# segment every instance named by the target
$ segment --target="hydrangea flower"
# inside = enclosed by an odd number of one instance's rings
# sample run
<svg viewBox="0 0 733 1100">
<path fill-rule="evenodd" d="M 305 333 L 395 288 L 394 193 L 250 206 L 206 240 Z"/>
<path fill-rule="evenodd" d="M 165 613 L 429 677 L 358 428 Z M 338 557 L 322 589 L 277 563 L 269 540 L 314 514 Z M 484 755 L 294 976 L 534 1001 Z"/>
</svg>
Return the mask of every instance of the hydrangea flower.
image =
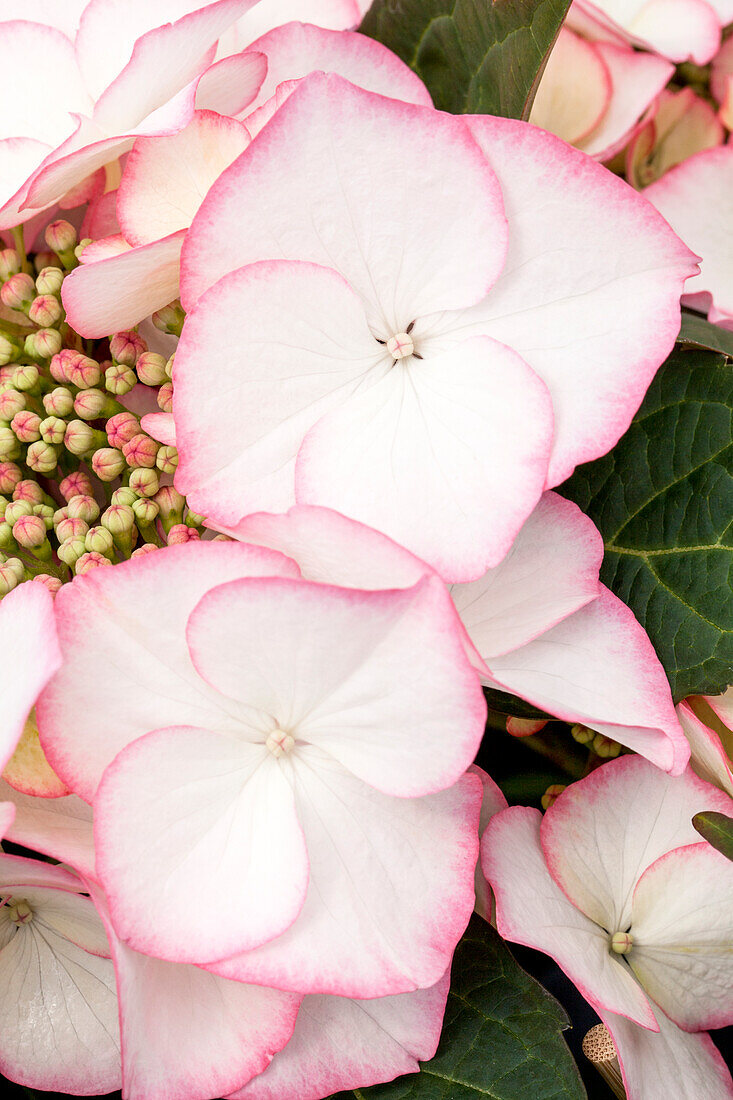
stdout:
<svg viewBox="0 0 733 1100">
<path fill-rule="evenodd" d="M 497 926 L 502 936 L 549 953 L 600 1015 L 616 1043 L 629 1100 L 646 1100 L 651 1095 L 666 1095 L 685 1100 L 728 1100 L 733 1090 L 730 1074 L 709 1037 L 698 1032 L 733 1022 L 733 989 L 730 944 L 733 931 L 733 864 L 699 837 L 690 820 L 701 809 L 731 813 L 733 801 L 689 772 L 673 780 L 639 757 L 621 757 L 567 788 L 546 812 L 513 806 L 491 818 L 482 842 L 482 866 L 496 896 Z"/>
<path fill-rule="evenodd" d="M 331 74 L 307 76 L 240 158 L 213 185 L 192 224 L 182 254 L 182 303 L 189 313 L 177 353 L 173 411 L 181 460 L 175 483 L 200 512 L 231 526 L 251 510 L 283 510 L 295 502 L 323 504 L 381 529 L 454 580 L 470 580 L 501 559 L 544 489 L 609 448 L 625 429 L 678 330 L 681 280 L 695 270 L 690 255 L 638 195 L 577 151 L 526 124 L 487 116 L 451 116 L 372 95 Z M 257 218 L 241 219 L 241 209 L 257 210 Z M 208 365 L 216 362 L 215 387 Z"/>
<path fill-rule="evenodd" d="M 699 65 L 705 65 L 714 56 L 720 44 L 721 29 L 733 21 L 733 5 L 730 0 L 573 0 L 572 19 L 592 25 L 597 33 L 613 41 L 620 40 L 655 52 L 676 62 L 691 60 Z"/>
</svg>

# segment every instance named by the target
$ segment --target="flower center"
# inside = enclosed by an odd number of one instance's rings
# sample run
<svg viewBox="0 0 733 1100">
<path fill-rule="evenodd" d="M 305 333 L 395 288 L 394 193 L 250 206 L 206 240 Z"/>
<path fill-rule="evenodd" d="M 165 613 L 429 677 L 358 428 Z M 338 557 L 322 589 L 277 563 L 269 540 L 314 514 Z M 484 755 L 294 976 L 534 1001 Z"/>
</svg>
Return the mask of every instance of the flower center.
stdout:
<svg viewBox="0 0 733 1100">
<path fill-rule="evenodd" d="M 10 920 L 14 923 L 19 926 L 29 923 L 33 917 L 33 911 L 31 907 L 25 899 L 10 899 L 8 903 L 8 915 Z"/>
<path fill-rule="evenodd" d="M 405 332 L 401 332 L 394 335 L 387 340 L 387 348 L 395 361 L 408 357 L 414 353 L 414 344 L 410 335 Z"/>
<path fill-rule="evenodd" d="M 628 932 L 622 932 L 618 931 L 611 936 L 610 943 L 612 951 L 617 954 L 624 955 L 629 954 L 633 946 L 633 936 Z"/>
<path fill-rule="evenodd" d="M 265 744 L 268 750 L 277 758 L 292 751 L 295 741 L 291 734 L 281 729 L 277 728 L 270 732 L 266 740 Z"/>
</svg>

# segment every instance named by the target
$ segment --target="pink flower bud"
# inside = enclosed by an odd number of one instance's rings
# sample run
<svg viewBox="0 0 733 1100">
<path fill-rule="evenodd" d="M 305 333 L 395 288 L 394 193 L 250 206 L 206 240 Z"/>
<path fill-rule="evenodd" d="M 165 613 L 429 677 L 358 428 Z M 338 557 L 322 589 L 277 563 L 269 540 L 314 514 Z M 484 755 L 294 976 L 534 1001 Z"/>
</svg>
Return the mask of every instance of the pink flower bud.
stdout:
<svg viewBox="0 0 733 1100">
<path fill-rule="evenodd" d="M 110 446 L 120 449 L 140 432 L 140 425 L 138 419 L 131 412 L 124 411 L 111 416 L 106 424 L 106 433 Z"/>
<path fill-rule="evenodd" d="M 139 357 L 136 364 L 136 371 L 139 381 L 148 386 L 158 386 L 162 384 L 166 381 L 166 361 L 163 356 L 153 352 L 144 352 Z"/>
<path fill-rule="evenodd" d="M 172 409 L 173 387 L 171 382 L 167 382 L 160 386 L 157 396 L 157 403 L 162 412 L 172 413 Z"/>
<path fill-rule="evenodd" d="M 25 579 L 25 568 L 22 563 L 18 558 L 10 558 L 0 566 L 0 597 L 6 595 Z"/>
<path fill-rule="evenodd" d="M 145 543 L 134 550 L 130 556 L 131 558 L 137 558 L 142 557 L 159 549 L 155 544 L 149 543 Z"/>
<path fill-rule="evenodd" d="M 83 238 L 79 243 L 74 250 L 74 255 L 76 259 L 80 261 L 84 251 L 92 242 L 92 238 Z"/>
<path fill-rule="evenodd" d="M 54 507 L 45 503 L 37 503 L 33 505 L 33 514 L 41 518 L 43 521 L 48 532 L 53 529 Z"/>
<path fill-rule="evenodd" d="M 146 527 L 155 522 L 159 515 L 160 511 L 159 507 L 155 501 L 142 497 L 135 500 L 131 505 L 131 509 L 137 522 L 140 527 Z"/>
<path fill-rule="evenodd" d="M 45 266 L 39 273 L 36 279 L 36 288 L 39 294 L 53 295 L 58 296 L 61 291 L 64 278 L 64 274 L 62 270 L 56 267 L 50 266 Z"/>
<path fill-rule="evenodd" d="M 101 517 L 101 524 L 114 536 L 122 536 L 130 533 L 135 525 L 135 515 L 131 506 L 123 504 L 116 504 L 107 508 Z"/>
<path fill-rule="evenodd" d="M 112 505 L 122 505 L 131 506 L 138 498 L 137 494 L 127 486 L 121 486 L 112 493 L 111 502 Z"/>
<path fill-rule="evenodd" d="M 36 252 L 34 259 L 34 268 L 38 274 L 49 268 L 55 268 L 60 270 L 60 265 L 57 257 L 55 253 L 47 249 Z"/>
<path fill-rule="evenodd" d="M 42 439 L 49 443 L 58 445 L 63 444 L 67 425 L 64 420 L 55 416 L 51 416 L 41 421 L 39 428 Z"/>
<path fill-rule="evenodd" d="M 60 545 L 57 551 L 58 558 L 72 570 L 79 558 L 86 552 L 84 536 L 74 536 L 63 541 Z"/>
<path fill-rule="evenodd" d="M 166 363 L 165 369 L 166 373 L 166 377 L 170 380 L 172 380 L 173 368 L 175 356 L 174 352 L 169 358 Z"/>
<path fill-rule="evenodd" d="M 200 534 L 198 530 L 183 524 L 176 524 L 171 527 L 167 537 L 167 541 L 168 545 L 177 545 L 192 541 L 200 540 Z"/>
<path fill-rule="evenodd" d="M 60 219 L 50 224 L 47 228 L 45 234 L 45 240 L 50 249 L 60 255 L 71 251 L 76 247 L 77 241 L 77 233 L 73 226 L 67 221 Z"/>
<path fill-rule="evenodd" d="M 78 357 L 80 353 L 71 349 L 66 348 L 61 350 L 51 358 L 49 369 L 52 376 L 57 382 L 66 383 L 70 381 L 69 368 L 70 364 Z"/>
<path fill-rule="evenodd" d="M 25 501 L 31 505 L 43 503 L 44 498 L 44 494 L 42 489 L 37 482 L 30 480 L 21 480 L 15 487 L 13 491 L 13 501 Z"/>
<path fill-rule="evenodd" d="M 101 370 L 97 361 L 78 353 L 69 359 L 67 366 L 67 374 L 70 382 L 81 389 L 97 386 L 101 379 Z"/>
<path fill-rule="evenodd" d="M 179 460 L 178 452 L 176 447 L 171 445 L 159 446 L 156 458 L 156 466 L 163 474 L 173 474 L 177 468 Z"/>
<path fill-rule="evenodd" d="M 525 719 L 509 716 L 506 720 L 506 728 L 508 733 L 516 737 L 522 737 L 531 735 L 540 731 L 547 724 L 547 720 L 537 720 Z"/>
<path fill-rule="evenodd" d="M 39 386 L 40 373 L 37 366 L 30 364 L 22 364 L 13 368 L 12 376 L 13 380 L 13 386 L 18 390 L 24 392 L 38 392 Z"/>
<path fill-rule="evenodd" d="M 115 448 L 104 447 L 96 450 L 92 456 L 91 462 L 94 473 L 103 481 L 108 482 L 113 480 L 121 474 L 125 468 L 125 460 L 123 454 Z"/>
<path fill-rule="evenodd" d="M 18 439 L 11 427 L 0 427 L 0 461 L 10 461 L 20 457 L 21 451 Z"/>
<path fill-rule="evenodd" d="M 13 389 L 9 389 L 0 394 L 0 419 L 2 419 L 10 421 L 17 413 L 22 411 L 26 408 L 27 400 L 24 394 L 20 391 Z"/>
<path fill-rule="evenodd" d="M 91 426 L 82 420 L 74 419 L 68 423 L 64 438 L 64 445 L 70 453 L 79 456 L 86 456 L 98 446 L 100 436 L 104 439 L 103 434 L 94 430 Z"/>
<path fill-rule="evenodd" d="M 54 446 L 40 440 L 31 444 L 28 448 L 26 455 L 26 463 L 29 468 L 40 474 L 48 474 L 56 470 L 58 458 L 57 452 Z"/>
<path fill-rule="evenodd" d="M 129 480 L 129 487 L 140 496 L 147 497 L 153 497 L 158 492 L 159 486 L 159 480 L 157 472 L 153 469 L 142 468 L 132 469 Z"/>
<path fill-rule="evenodd" d="M 12 493 L 16 485 L 24 478 L 21 470 L 14 462 L 0 462 L 0 493 L 6 494 Z"/>
<path fill-rule="evenodd" d="M 79 518 L 73 518 L 68 516 L 55 523 L 55 532 L 60 543 L 72 538 L 79 537 L 84 538 L 90 526 L 83 520 Z"/>
<path fill-rule="evenodd" d="M 131 391 L 137 383 L 137 376 L 132 368 L 121 364 L 114 364 L 105 370 L 105 388 L 111 393 L 121 396 Z"/>
<path fill-rule="evenodd" d="M 25 341 L 24 350 L 31 356 L 40 360 L 49 360 L 62 349 L 62 336 L 55 328 L 43 328 L 28 336 Z"/>
<path fill-rule="evenodd" d="M 155 500 L 160 509 L 161 517 L 166 520 L 170 520 L 170 526 L 182 522 L 185 503 L 185 498 L 176 490 L 174 486 L 163 486 L 155 496 Z"/>
<path fill-rule="evenodd" d="M 99 552 L 93 551 L 83 553 L 76 562 L 75 571 L 76 576 L 81 576 L 95 568 L 102 566 L 110 566 L 113 564 L 109 559 Z"/>
<path fill-rule="evenodd" d="M 159 448 L 159 444 L 144 433 L 139 433 L 123 445 L 122 452 L 128 465 L 133 468 L 152 468 L 156 466 L 156 458 Z"/>
<path fill-rule="evenodd" d="M 144 339 L 137 333 L 133 331 L 123 331 L 113 335 L 110 340 L 110 354 L 115 362 L 129 367 L 134 367 L 140 355 L 147 352 L 147 345 Z"/>
<path fill-rule="evenodd" d="M 114 541 L 111 532 L 102 526 L 96 526 L 89 529 L 85 537 L 85 544 L 87 552 L 95 552 L 107 556 L 113 552 L 114 546 Z"/>
<path fill-rule="evenodd" d="M 20 272 L 22 267 L 20 256 L 15 249 L 5 249 L 0 252 L 0 280 L 6 281 L 14 275 Z"/>
<path fill-rule="evenodd" d="M 95 522 L 98 518 L 100 514 L 100 510 L 96 501 L 92 496 L 84 495 L 77 495 L 70 499 L 66 507 L 69 517 L 74 518 L 80 518 L 90 524 Z"/>
<path fill-rule="evenodd" d="M 62 417 L 66 417 L 73 411 L 74 399 L 72 392 L 65 387 L 60 386 L 43 396 L 43 405 L 47 414 Z"/>
<path fill-rule="evenodd" d="M 20 272 L 11 276 L 0 289 L 0 299 L 7 308 L 26 312 L 36 296 L 36 290 L 35 283 L 31 276 L 23 272 Z"/>
<path fill-rule="evenodd" d="M 173 335 L 180 336 L 185 318 L 185 313 L 179 301 L 176 300 L 152 314 L 152 322 L 159 331 Z"/>
<path fill-rule="evenodd" d="M 43 327 L 52 327 L 58 324 L 64 316 L 64 312 L 60 302 L 55 296 L 45 294 L 36 296 L 28 308 L 28 316 L 33 323 Z"/>
<path fill-rule="evenodd" d="M 64 500 L 69 501 L 75 496 L 81 495 L 86 496 L 93 496 L 93 488 L 91 480 L 88 474 L 84 470 L 79 470 L 64 478 L 60 483 L 59 488 Z"/>
<path fill-rule="evenodd" d="M 23 499 L 10 502 L 5 506 L 4 520 L 12 526 L 18 520 L 24 516 L 29 516 L 33 514 L 33 503 Z"/>
<path fill-rule="evenodd" d="M 45 524 L 40 517 L 31 514 L 22 516 L 12 525 L 13 536 L 20 547 L 27 549 L 33 549 L 41 547 L 47 541 Z"/>
<path fill-rule="evenodd" d="M 0 332 L 0 368 L 14 362 L 18 359 L 21 353 L 21 344 L 14 341 L 6 334 Z"/>
<path fill-rule="evenodd" d="M 40 428 L 41 418 L 36 414 L 28 410 L 22 410 L 15 415 L 11 422 L 11 428 L 17 439 L 24 443 L 29 443 L 40 439 Z"/>
<path fill-rule="evenodd" d="M 54 598 L 62 586 L 62 581 L 57 577 L 47 574 L 38 574 L 31 579 L 35 582 L 42 583 L 50 593 Z"/>
<path fill-rule="evenodd" d="M 93 388 L 81 391 L 77 396 L 74 403 L 74 409 L 77 415 L 84 420 L 99 419 L 102 415 L 114 413 L 115 409 L 111 404 L 109 397 L 101 390 Z"/>
</svg>

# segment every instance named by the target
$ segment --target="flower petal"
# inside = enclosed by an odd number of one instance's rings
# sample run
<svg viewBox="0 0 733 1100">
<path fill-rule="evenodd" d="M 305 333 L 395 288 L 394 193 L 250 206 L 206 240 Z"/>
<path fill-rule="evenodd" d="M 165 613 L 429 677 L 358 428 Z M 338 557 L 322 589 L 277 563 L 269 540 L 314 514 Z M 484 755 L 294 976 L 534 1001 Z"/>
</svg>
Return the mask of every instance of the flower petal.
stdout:
<svg viewBox="0 0 733 1100">
<path fill-rule="evenodd" d="M 69 794 L 68 789 L 55 773 L 48 762 L 41 747 L 38 730 L 32 711 L 26 722 L 20 739 L 13 754 L 2 772 L 2 777 L 17 791 L 45 798 L 54 798 Z"/>
<path fill-rule="evenodd" d="M 505 257 L 506 235 L 501 190 L 461 118 L 369 93 L 334 74 L 315 73 L 305 78 L 242 157 L 218 179 L 194 220 L 184 253 L 182 300 L 187 310 L 222 275 L 253 261 L 282 258 L 324 264 L 340 272 L 363 302 L 371 329 L 384 340 L 404 330 L 418 315 L 442 308 L 454 308 L 478 301 L 498 275 Z M 241 209 L 257 210 L 258 217 L 242 219 Z"/>
<path fill-rule="evenodd" d="M 629 608 L 602 585 L 600 595 L 563 621 L 516 651 L 488 659 L 492 685 L 519 695 L 543 709 L 569 722 L 581 722 L 644 755 L 659 767 L 678 775 L 689 760 L 689 746 L 678 723 L 665 674 L 648 637 Z"/>
<path fill-rule="evenodd" d="M 727 754 L 717 733 L 708 727 L 694 712 L 688 703 L 682 701 L 676 709 L 680 723 L 691 748 L 691 766 L 700 778 L 716 786 L 733 798 L 733 774 Z"/>
<path fill-rule="evenodd" d="M 498 931 L 503 937 L 544 952 L 552 957 L 593 1007 L 613 1010 L 643 1026 L 656 1029 L 655 1017 L 641 989 L 624 963 L 613 957 L 610 951 L 608 934 L 571 903 L 551 876 L 540 841 L 541 814 L 536 809 L 511 807 L 491 817 L 481 844 L 481 860 L 484 873 L 495 894 Z"/>
<path fill-rule="evenodd" d="M 394 799 L 370 788 L 317 748 L 306 745 L 290 758 L 298 814 L 306 839 L 310 864 L 309 889 L 301 914 L 285 935 L 246 954 L 209 965 L 208 969 L 232 978 L 308 992 L 370 998 L 405 992 L 434 984 L 449 966 L 451 956 L 474 907 L 474 873 L 478 847 L 478 819 L 482 788 L 476 776 L 466 775 L 448 790 L 422 798 Z"/>
<path fill-rule="evenodd" d="M 219 697 L 203 682 L 192 667 L 185 639 L 185 626 L 189 613 L 207 589 L 229 579 L 258 573 L 266 575 L 298 575 L 297 567 L 281 555 L 232 543 L 194 543 L 162 550 L 111 570 L 96 570 L 61 589 L 55 604 L 65 664 L 39 700 L 37 715 L 42 745 L 51 764 L 70 788 L 91 802 L 104 769 L 124 746 L 153 729 L 193 722 L 226 731 L 232 722 Z"/>
<path fill-rule="evenodd" d="M 264 1072 L 232 1096 L 229 1100 L 289 1100 L 296 1095 L 299 1100 L 318 1100 L 335 1092 L 393 1080 L 396 1076 L 419 1071 L 419 1061 L 432 1058 L 438 1045 L 451 975 L 447 973 L 436 985 L 410 993 L 367 1000 L 315 995 L 306 997 L 301 1006 L 292 1038 Z"/>
<path fill-rule="evenodd" d="M 260 53 L 250 51 L 225 58 L 208 68 L 197 83 L 195 102 L 196 109 L 214 111 L 222 115 L 234 116 L 250 107 L 257 96 L 267 71 L 267 59 Z"/>
<path fill-rule="evenodd" d="M 217 587 L 203 598 L 189 619 L 188 638 L 192 659 L 201 676 L 222 695 L 270 717 L 295 738 L 295 752 L 305 743 L 325 750 L 366 783 L 387 794 L 408 798 L 431 793 L 452 785 L 474 759 L 483 731 L 486 711 L 479 682 L 466 657 L 454 610 L 443 585 L 436 577 L 425 577 L 412 588 L 388 591 L 359 591 L 284 579 L 242 580 Z M 414 661 L 419 646 L 421 659 Z"/>
<path fill-rule="evenodd" d="M 529 120 L 532 124 L 555 134 L 570 143 L 576 144 L 593 131 L 600 122 L 609 106 L 612 90 L 611 78 L 602 56 L 594 43 L 589 42 L 562 26 L 552 49 L 540 81 L 531 111 Z"/>
<path fill-rule="evenodd" d="M 647 867 L 667 851 L 700 840 L 690 821 L 694 814 L 706 808 L 730 812 L 731 800 L 688 770 L 684 775 L 673 779 L 639 756 L 624 756 L 608 763 L 566 789 L 545 814 L 542 825 L 542 842 L 551 874 L 576 906 L 611 933 L 627 930 L 631 921 L 633 890 Z"/>
<path fill-rule="evenodd" d="M 254 745 L 207 730 L 177 727 L 148 734 L 125 749 L 106 770 L 95 799 L 95 834 L 98 874 L 107 894 L 116 934 L 139 951 L 176 962 L 207 962 L 246 950 L 280 934 L 293 922 L 302 906 L 308 881 L 308 859 L 293 805 L 293 794 L 276 760 L 262 744 Z"/>
<path fill-rule="evenodd" d="M 95 877 L 95 863 L 91 806 L 75 795 L 68 795 L 57 798 L 43 798 L 22 794 L 12 789 L 4 780 L 0 779 L 0 797 L 10 799 L 15 808 L 15 819 L 7 830 L 6 837 L 16 843 L 70 865 L 86 876 Z"/>
<path fill-rule="evenodd" d="M 374 386 L 363 388 L 312 426 L 299 452 L 296 467 L 296 500 L 332 508 L 383 531 L 431 564 L 447 580 L 471 580 L 502 560 L 542 492 L 552 440 L 552 410 L 546 387 L 521 358 L 505 346 L 485 338 L 473 338 L 435 356 L 398 361 Z"/>
<path fill-rule="evenodd" d="M 220 48 L 232 53 L 245 48 L 257 38 L 282 25 L 297 20 L 310 24 L 340 31 L 356 28 L 361 18 L 357 0 L 260 0 L 225 35 Z"/>
</svg>

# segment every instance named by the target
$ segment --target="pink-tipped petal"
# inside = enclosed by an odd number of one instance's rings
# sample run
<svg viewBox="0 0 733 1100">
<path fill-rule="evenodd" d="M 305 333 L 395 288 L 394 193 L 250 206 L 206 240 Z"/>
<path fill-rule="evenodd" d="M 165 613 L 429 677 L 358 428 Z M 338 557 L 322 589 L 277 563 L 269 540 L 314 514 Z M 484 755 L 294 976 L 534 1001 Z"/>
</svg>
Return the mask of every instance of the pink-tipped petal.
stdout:
<svg viewBox="0 0 733 1100">
<path fill-rule="evenodd" d="M 496 814 L 507 807 L 508 803 L 500 788 L 483 769 L 475 764 L 468 770 L 477 775 L 482 784 L 483 792 L 479 824 L 479 836 L 482 837 L 491 818 Z M 477 862 L 475 874 L 476 912 L 488 921 L 494 920 L 493 894 L 485 876 L 479 858 Z"/>
<path fill-rule="evenodd" d="M 212 187 L 192 226 L 184 254 L 182 300 L 187 310 L 222 274 L 258 260 L 282 258 L 323 264 L 339 271 L 362 300 L 370 326 L 382 340 L 402 332 L 417 316 L 432 310 L 457 307 L 479 300 L 499 274 L 505 257 L 506 233 L 501 190 L 462 119 L 364 91 L 335 74 L 314 73 L 304 79 L 247 151 Z M 257 211 L 257 217 L 241 218 L 242 209 Z M 290 169 L 282 173 L 283 157 Z"/>
<path fill-rule="evenodd" d="M 0 650 L 4 655 L 2 734 L 0 738 L 0 769 L 4 768 L 11 757 L 22 734 L 28 714 L 42 689 L 60 666 L 62 658 L 57 639 L 53 599 L 43 584 L 27 582 L 18 586 L 3 598 L 0 608 Z"/>
<path fill-rule="evenodd" d="M 225 731 L 237 725 L 222 706 L 222 699 L 203 682 L 193 668 L 185 640 L 185 625 L 191 610 L 210 587 L 238 577 L 255 574 L 298 576 L 297 566 L 280 554 L 229 542 L 187 544 L 168 548 L 109 570 L 96 569 L 62 588 L 55 601 L 64 665 L 44 693 L 36 709 L 42 744 L 51 764 L 71 789 L 91 802 L 104 769 L 126 745 L 153 729 L 195 722 Z"/>
<path fill-rule="evenodd" d="M 729 729 L 733 731 L 733 686 L 729 686 L 725 692 L 720 695 L 712 696 L 704 696 L 705 700 L 722 723 Z"/>
<path fill-rule="evenodd" d="M 649 0 L 628 26 L 635 38 L 651 47 L 653 51 L 678 62 L 689 59 L 699 65 L 707 64 L 716 52 L 720 43 L 721 23 L 713 4 L 700 0 Z"/>
<path fill-rule="evenodd" d="M 140 423 L 143 431 L 157 441 L 166 445 L 176 446 L 176 430 L 173 415 L 169 413 L 147 413 L 141 419 Z"/>
<path fill-rule="evenodd" d="M 554 493 L 548 492 L 542 498 L 522 528 L 505 558 L 476 581 L 451 585 L 450 592 L 467 632 L 484 661 L 491 663 L 492 656 L 505 653 L 527 643 L 596 598 L 599 592 L 598 573 L 603 555 L 603 540 L 594 525 L 575 505 Z"/>
<path fill-rule="evenodd" d="M 438 1044 L 449 986 L 449 977 L 448 972 L 436 985 L 410 993 L 367 1000 L 317 995 L 306 997 L 301 1006 L 292 1038 L 264 1072 L 228 1100 L 292 1100 L 315 1100 L 341 1090 L 361 1088 L 420 1070 L 419 1062 L 433 1057 Z"/>
<path fill-rule="evenodd" d="M 383 795 L 358 780 L 325 753 L 307 745 L 293 755 L 291 779 L 310 860 L 310 886 L 300 916 L 285 934 L 255 950 L 207 967 L 227 977 L 304 992 L 368 998 L 406 992 L 434 984 L 445 971 L 475 904 L 474 882 L 481 786 L 475 775 L 465 775 L 450 789 L 423 798 L 397 799 Z"/>
<path fill-rule="evenodd" d="M 627 428 L 657 368 L 670 352 L 679 328 L 679 296 L 685 279 L 696 270 L 693 256 L 641 197 L 601 166 L 557 138 L 518 121 L 473 115 L 468 123 L 502 185 L 509 228 L 509 251 L 503 272 L 485 299 L 472 309 L 421 320 L 415 329 L 440 347 L 457 334 L 485 333 L 515 349 L 547 384 L 555 411 L 555 435 L 548 487 L 563 481 L 576 465 L 604 454 Z"/>
<path fill-rule="evenodd" d="M 197 84 L 195 100 L 195 109 L 214 111 L 222 115 L 234 116 L 250 108 L 257 96 L 267 71 L 267 60 L 263 54 L 251 51 L 222 59 L 209 67 L 203 74 Z"/>
<path fill-rule="evenodd" d="M 245 48 L 256 39 L 284 24 L 299 20 L 309 24 L 338 31 L 354 30 L 360 22 L 359 0 L 259 0 L 222 38 L 219 48 L 220 54 L 235 53 Z"/>
<path fill-rule="evenodd" d="M 637 883 L 633 896 L 631 929 L 634 943 L 627 960 L 649 995 L 677 1025 L 689 1031 L 723 1027 L 733 1022 L 733 966 L 731 962 L 731 944 L 733 940 L 733 863 L 709 844 L 704 842 L 678 848 L 663 855 L 647 868 Z"/>
<path fill-rule="evenodd" d="M 0 853 L 0 889 L 10 890 L 22 884 L 30 888 L 41 888 L 51 890 L 61 890 L 77 892 L 82 888 L 78 876 L 69 870 L 40 860 Z"/>
<path fill-rule="evenodd" d="M 717 733 L 706 725 L 695 713 L 688 703 L 682 701 L 676 709 L 680 723 L 691 748 L 690 765 L 699 777 L 716 786 L 733 798 L 733 774 L 729 758 Z"/>
<path fill-rule="evenodd" d="M 87 337 L 98 338 L 131 328 L 140 321 L 176 298 L 178 294 L 180 256 L 185 229 L 159 240 L 91 263 L 84 262 L 64 280 L 62 299 L 70 321 L 76 331 Z"/>
<path fill-rule="evenodd" d="M 577 144 L 597 127 L 608 109 L 613 88 L 610 74 L 596 45 L 578 36 L 566 27 L 562 27 L 543 72 L 532 107 L 529 120 L 532 124 L 555 134 L 571 144 Z"/>
<path fill-rule="evenodd" d="M 481 844 L 482 868 L 495 894 L 498 932 L 504 937 L 544 952 L 553 958 L 594 1008 L 609 1009 L 653 1030 L 657 1029 L 655 1017 L 643 992 L 624 962 L 613 956 L 610 950 L 608 933 L 571 903 L 550 874 L 540 841 L 541 814 L 536 809 L 511 807 L 491 817 Z"/>
<path fill-rule="evenodd" d="M 659 767 L 676 775 L 684 769 L 689 758 L 689 747 L 676 717 L 666 676 L 648 637 L 628 607 L 602 585 L 600 595 L 568 618 L 520 648 L 504 655 L 485 658 L 496 686 L 519 695 L 536 706 L 569 722 L 580 722 L 641 753 Z"/>
<path fill-rule="evenodd" d="M 249 135 L 242 124 L 213 112 L 198 110 L 184 129 L 168 137 L 138 138 L 128 158 L 118 191 L 117 211 L 123 234 L 132 245 L 146 245 L 188 227 L 210 187 L 225 168 L 241 154 L 249 143 Z"/>
<path fill-rule="evenodd" d="M 95 865 L 92 808 L 74 794 L 51 799 L 22 794 L 12 789 L 4 780 L 0 779 L 0 797 L 10 799 L 15 809 L 14 821 L 7 827 L 7 837 L 16 843 L 70 865 L 85 876 L 95 877 Z"/>
<path fill-rule="evenodd" d="M 550 871 L 565 893 L 586 915 L 612 932 L 627 930 L 631 921 L 633 890 L 644 871 L 654 860 L 672 849 L 700 840 L 691 823 L 692 815 L 705 809 L 731 813 L 731 799 L 687 770 L 684 775 L 673 779 L 639 756 L 624 756 L 608 763 L 566 789 L 546 812 L 542 825 L 542 842 Z"/>
<path fill-rule="evenodd" d="M 100 261 L 123 255 L 130 251 L 132 247 L 121 232 L 117 232 L 109 236 L 94 240 L 83 248 L 80 259 L 81 265 L 95 264 Z"/>
<path fill-rule="evenodd" d="M 139 951 L 176 962 L 207 962 L 247 950 L 282 933 L 295 919 L 302 906 L 308 881 L 308 859 L 293 803 L 293 794 L 278 764 L 262 743 L 253 744 L 208 730 L 178 727 L 151 733 L 126 748 L 106 770 L 94 801 L 97 871 L 108 897 L 113 923 L 119 936 Z"/>
<path fill-rule="evenodd" d="M 296 461 L 296 498 L 299 503 L 321 504 L 383 531 L 428 562 L 447 580 L 471 580 L 501 561 L 542 494 L 552 442 L 553 419 L 551 402 L 543 382 L 512 349 L 492 340 L 474 337 L 437 355 L 399 361 L 375 384 L 356 393 L 310 428 Z"/>
</svg>

